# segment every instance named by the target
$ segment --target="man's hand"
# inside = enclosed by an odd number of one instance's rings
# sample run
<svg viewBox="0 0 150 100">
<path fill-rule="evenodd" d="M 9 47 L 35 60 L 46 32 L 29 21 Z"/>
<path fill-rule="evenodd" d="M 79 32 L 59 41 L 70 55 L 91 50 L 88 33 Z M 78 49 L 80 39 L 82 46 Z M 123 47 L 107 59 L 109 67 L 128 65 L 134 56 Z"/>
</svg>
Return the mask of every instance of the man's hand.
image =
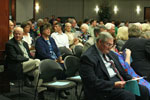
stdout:
<svg viewBox="0 0 150 100">
<path fill-rule="evenodd" d="M 115 86 L 113 87 L 118 88 L 124 88 L 124 85 L 127 83 L 124 81 L 117 81 L 116 83 L 115 81 Z"/>
</svg>

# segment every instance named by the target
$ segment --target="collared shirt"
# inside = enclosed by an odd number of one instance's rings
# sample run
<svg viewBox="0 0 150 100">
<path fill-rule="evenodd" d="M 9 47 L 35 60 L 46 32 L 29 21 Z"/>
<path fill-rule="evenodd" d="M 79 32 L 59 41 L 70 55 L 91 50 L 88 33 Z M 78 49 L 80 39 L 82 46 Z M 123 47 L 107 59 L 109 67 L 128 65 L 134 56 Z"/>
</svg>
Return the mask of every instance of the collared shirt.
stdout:
<svg viewBox="0 0 150 100">
<path fill-rule="evenodd" d="M 102 60 L 104 63 L 109 74 L 109 75 L 111 78 L 115 76 L 116 74 L 116 73 L 113 69 L 111 63 L 105 61 L 105 60 L 102 53 L 98 48 L 96 44 L 95 45 L 96 47 L 100 57 L 102 58 Z M 107 61 L 110 61 L 109 57 L 106 55 L 106 57 Z M 113 62 L 113 61 L 112 60 L 112 62 Z"/>
<path fill-rule="evenodd" d="M 19 41 L 18 44 L 20 48 L 23 53 L 23 56 L 27 58 L 29 58 L 28 52 L 27 51 L 23 44 L 24 41 Z"/>
<path fill-rule="evenodd" d="M 91 36 L 94 37 L 94 27 L 90 25 L 88 31 Z"/>
<path fill-rule="evenodd" d="M 53 33 L 51 36 L 55 41 L 58 47 L 64 47 L 69 48 L 69 43 L 68 36 L 66 34 L 62 33 L 61 34 L 57 32 L 58 33 Z"/>
</svg>

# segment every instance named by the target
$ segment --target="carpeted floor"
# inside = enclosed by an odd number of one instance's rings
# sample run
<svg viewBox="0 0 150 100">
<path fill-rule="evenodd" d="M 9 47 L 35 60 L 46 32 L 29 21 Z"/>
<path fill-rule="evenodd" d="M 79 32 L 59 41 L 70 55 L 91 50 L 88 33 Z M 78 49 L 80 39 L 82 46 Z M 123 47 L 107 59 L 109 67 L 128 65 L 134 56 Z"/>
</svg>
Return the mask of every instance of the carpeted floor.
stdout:
<svg viewBox="0 0 150 100">
<path fill-rule="evenodd" d="M 22 90 L 20 96 L 19 94 L 19 90 L 17 86 L 11 86 L 11 89 L 9 93 L 0 94 L 0 100 L 34 100 L 34 88 L 25 87 L 24 85 L 23 92 Z M 45 100 L 55 100 L 55 97 L 54 99 L 55 95 L 54 92 L 46 91 L 44 93 Z M 74 88 L 70 90 L 69 89 L 70 95 L 68 95 L 68 99 L 62 99 L 62 98 L 59 100 L 77 100 L 77 97 L 75 95 L 75 88 Z M 79 93 L 81 89 L 81 85 L 79 85 L 78 88 L 78 93 Z M 83 99 L 79 99 L 82 100 L 83 100 Z M 81 97 L 83 98 L 83 96 Z"/>
</svg>

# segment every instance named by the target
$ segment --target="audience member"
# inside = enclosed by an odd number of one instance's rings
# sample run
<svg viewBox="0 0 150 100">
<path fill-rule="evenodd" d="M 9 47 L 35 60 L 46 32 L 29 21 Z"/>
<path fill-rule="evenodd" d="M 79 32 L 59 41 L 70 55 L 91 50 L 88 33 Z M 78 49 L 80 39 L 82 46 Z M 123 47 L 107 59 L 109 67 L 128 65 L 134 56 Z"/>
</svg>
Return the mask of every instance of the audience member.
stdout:
<svg viewBox="0 0 150 100">
<path fill-rule="evenodd" d="M 84 19 L 83 23 L 87 24 L 89 27 L 90 23 L 90 19 Z"/>
<path fill-rule="evenodd" d="M 29 31 L 30 33 L 30 24 L 26 21 L 22 23 L 21 26 L 22 27 L 24 32 L 23 33 L 23 40 L 28 43 L 29 49 L 33 49 L 31 48 L 32 46 L 31 47 L 32 41 L 32 36 L 31 38 Z"/>
<path fill-rule="evenodd" d="M 27 22 L 30 26 L 30 32 L 29 30 L 30 35 L 32 38 L 32 44 L 35 45 L 35 41 L 37 37 L 38 36 L 36 31 L 34 27 L 34 25 L 31 20 L 27 20 L 29 21 Z"/>
<path fill-rule="evenodd" d="M 81 34 L 80 39 L 81 39 L 83 44 L 89 39 L 90 35 L 88 32 L 89 26 L 88 25 L 84 23 L 84 24 L 81 25 Z"/>
<path fill-rule="evenodd" d="M 131 51 L 129 49 L 125 49 L 124 53 L 118 54 L 120 53 L 115 52 L 116 56 L 117 55 L 122 66 L 127 73 L 133 77 L 140 78 L 138 77 L 142 77 L 140 75 L 136 74 L 136 73 L 130 65 L 131 59 Z M 142 85 L 148 88 L 149 92 L 149 96 L 150 94 L 150 83 L 144 79 L 140 79 L 138 83 L 141 85 Z"/>
<path fill-rule="evenodd" d="M 101 32 L 106 32 L 107 30 L 105 26 L 103 25 L 99 25 L 100 31 Z"/>
<path fill-rule="evenodd" d="M 60 63 L 63 63 L 63 61 L 58 48 L 56 44 L 54 39 L 51 37 L 50 36 L 51 31 L 50 26 L 51 25 L 47 23 L 47 24 L 42 25 L 40 28 L 40 30 L 41 36 L 37 39 L 35 47 L 36 51 L 36 58 L 41 59 L 39 60 L 47 59 L 51 59 L 56 61 Z"/>
<path fill-rule="evenodd" d="M 40 33 L 40 26 L 42 26 L 44 22 L 43 19 L 38 19 L 37 22 L 37 26 L 35 28 L 37 32 L 38 36 L 42 35 Z"/>
<path fill-rule="evenodd" d="M 106 23 L 105 26 L 108 32 L 115 38 L 115 25 L 111 23 Z"/>
<path fill-rule="evenodd" d="M 141 31 L 143 32 L 150 31 L 150 24 L 146 23 L 142 23 L 144 24 L 141 24 L 142 30 Z"/>
<path fill-rule="evenodd" d="M 36 58 L 37 58 L 41 60 L 46 59 L 50 59 L 54 60 L 60 64 L 64 71 L 64 72 L 60 73 L 60 75 L 58 75 L 57 79 L 61 79 L 61 80 L 65 78 L 65 73 L 64 75 L 65 70 L 66 70 L 64 66 L 64 60 L 63 62 L 62 57 L 58 48 L 53 38 L 51 37 L 50 36 L 51 31 L 50 26 L 50 24 L 46 23 L 40 27 L 40 30 L 41 36 L 37 39 L 35 47 L 36 51 Z M 62 98 L 67 98 L 66 94 L 63 92 L 61 92 L 60 95 Z"/>
<path fill-rule="evenodd" d="M 55 15 L 52 15 L 50 21 L 49 22 L 52 26 L 53 24 L 54 19 L 55 21 Z"/>
<path fill-rule="evenodd" d="M 122 48 L 125 43 L 128 39 L 128 27 L 122 26 L 124 27 L 119 27 L 117 36 L 116 37 L 116 42 L 117 40 L 116 44 L 118 51 L 121 51 Z"/>
<path fill-rule="evenodd" d="M 77 38 L 75 38 L 75 33 L 72 33 L 71 30 L 71 24 L 70 23 L 66 23 L 65 26 L 65 32 L 68 37 L 69 41 L 69 46 L 70 48 L 74 48 L 75 45 L 81 45 L 83 44 L 79 43 L 79 39 Z"/>
<path fill-rule="evenodd" d="M 147 79 L 149 82 L 150 72 L 150 60 L 149 62 L 150 54 L 150 41 L 146 39 L 142 38 L 139 38 L 140 34 L 141 36 L 141 31 L 139 27 L 135 25 L 131 25 L 133 26 L 129 27 L 129 31 L 128 29 L 129 35 L 129 39 L 125 44 L 122 49 L 123 51 L 126 48 L 130 49 L 132 53 L 131 55 L 133 59 L 133 63 L 132 61 L 131 65 L 135 71 L 135 72 L 141 76 L 145 76 L 149 77 Z"/>
<path fill-rule="evenodd" d="M 99 21 L 99 25 L 104 25 L 104 22 L 103 21 Z"/>
<path fill-rule="evenodd" d="M 149 39 L 150 39 L 150 31 L 145 31 L 147 32 L 143 32 L 140 37 L 142 38 Z"/>
<path fill-rule="evenodd" d="M 14 24 L 10 19 L 9 22 L 9 40 L 13 38 L 15 36 L 13 36 Z"/>
<path fill-rule="evenodd" d="M 91 46 L 87 51 L 83 54 L 82 55 L 80 63 L 80 74 L 84 87 L 85 99 L 88 100 L 102 100 L 100 99 L 107 100 L 149 100 L 149 94 L 148 90 L 145 86 L 139 85 L 139 87 L 141 95 L 139 96 L 137 96 L 127 90 L 124 89 L 124 85 L 125 85 L 127 80 L 129 80 L 134 79 L 126 72 L 125 72 L 120 63 L 117 56 L 111 51 L 110 51 L 113 46 L 113 37 L 109 34 L 111 33 L 103 32 L 98 36 L 98 37 L 96 40 L 96 44 Z"/>
<path fill-rule="evenodd" d="M 57 23 L 56 22 L 55 27 L 57 31 L 56 33 L 52 33 L 51 36 L 55 41 L 58 47 L 64 47 L 69 48 L 69 43 L 68 36 L 62 32 L 62 27 L 61 23 Z"/>
<path fill-rule="evenodd" d="M 69 21 L 67 22 L 71 23 L 72 26 L 71 31 L 72 33 L 76 33 L 77 30 L 76 29 L 77 23 L 75 19 L 73 18 L 71 18 L 67 20 Z"/>
<path fill-rule="evenodd" d="M 98 26 L 94 28 L 94 37 L 90 37 L 88 41 L 86 41 L 83 47 L 82 52 L 83 53 L 96 42 L 96 39 L 100 33 L 101 32 L 99 27 Z"/>
<path fill-rule="evenodd" d="M 30 53 L 28 45 L 22 38 L 23 38 L 23 29 L 20 27 L 16 27 L 14 30 L 14 38 L 13 38 L 6 43 L 6 70 L 8 70 L 15 73 L 18 76 L 22 75 L 22 71 L 27 74 L 30 75 L 34 76 L 34 78 L 33 85 L 36 86 L 38 77 L 39 75 L 39 67 L 38 69 L 40 61 L 39 59 L 32 59 Z M 42 87 L 38 87 L 38 93 L 43 93 L 41 92 L 47 89 Z M 37 86 L 40 86 L 42 84 L 43 80 L 41 78 L 39 81 L 39 85 Z M 43 100 L 43 96 L 39 98 L 41 98 L 41 100 Z"/>
<path fill-rule="evenodd" d="M 97 20 L 94 19 L 90 21 L 89 31 L 88 29 L 88 31 L 91 36 L 94 37 L 94 28 L 95 28 L 97 24 Z"/>
</svg>

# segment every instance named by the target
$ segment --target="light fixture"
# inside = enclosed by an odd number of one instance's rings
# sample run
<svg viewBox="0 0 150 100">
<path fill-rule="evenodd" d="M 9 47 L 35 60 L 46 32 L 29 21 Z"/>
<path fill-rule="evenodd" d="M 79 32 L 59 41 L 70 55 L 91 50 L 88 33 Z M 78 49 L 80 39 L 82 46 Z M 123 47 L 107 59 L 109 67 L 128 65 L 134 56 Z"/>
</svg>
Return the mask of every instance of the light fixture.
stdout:
<svg viewBox="0 0 150 100">
<path fill-rule="evenodd" d="M 97 4 L 95 8 L 96 13 L 100 12 L 99 11 L 99 8 Z"/>
<path fill-rule="evenodd" d="M 118 8 L 116 4 L 114 7 L 114 13 L 117 14 L 118 10 Z"/>
<path fill-rule="evenodd" d="M 39 7 L 40 9 L 39 4 L 40 3 L 36 3 L 35 8 L 35 9 L 38 14 L 39 11 Z"/>
<path fill-rule="evenodd" d="M 138 4 L 136 10 L 137 14 L 140 14 L 141 9 L 139 5 Z"/>
</svg>

